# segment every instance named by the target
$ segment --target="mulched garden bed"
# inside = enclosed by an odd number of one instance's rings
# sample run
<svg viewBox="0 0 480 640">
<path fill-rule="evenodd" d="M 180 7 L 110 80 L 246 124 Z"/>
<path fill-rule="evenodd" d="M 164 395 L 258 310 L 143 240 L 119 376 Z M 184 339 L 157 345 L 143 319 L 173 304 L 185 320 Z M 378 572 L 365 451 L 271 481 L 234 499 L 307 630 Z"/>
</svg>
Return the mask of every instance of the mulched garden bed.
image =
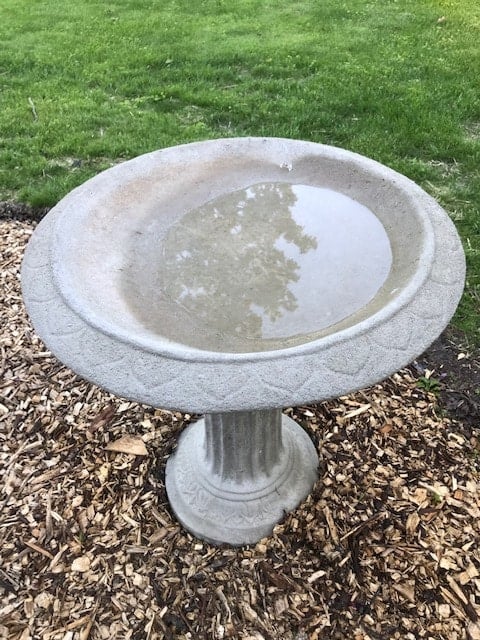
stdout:
<svg viewBox="0 0 480 640">
<path fill-rule="evenodd" d="M 441 640 L 480 639 L 480 367 L 478 354 L 467 350 L 459 335 L 449 331 L 411 367 L 364 391 L 323 404 L 286 409 L 309 433 L 319 452 L 319 480 L 308 499 L 275 528 L 273 536 L 247 548 L 214 547 L 193 538 L 178 525 L 170 511 L 164 488 L 164 465 L 183 427 L 196 417 L 143 406 L 114 397 L 83 381 L 63 366 L 43 346 L 25 317 L 19 285 L 19 268 L 23 251 L 34 227 L 33 210 L 4 202 L 0 207 L 0 520 L 0 637 L 12 640 L 188 639 L 343 640 Z"/>
</svg>

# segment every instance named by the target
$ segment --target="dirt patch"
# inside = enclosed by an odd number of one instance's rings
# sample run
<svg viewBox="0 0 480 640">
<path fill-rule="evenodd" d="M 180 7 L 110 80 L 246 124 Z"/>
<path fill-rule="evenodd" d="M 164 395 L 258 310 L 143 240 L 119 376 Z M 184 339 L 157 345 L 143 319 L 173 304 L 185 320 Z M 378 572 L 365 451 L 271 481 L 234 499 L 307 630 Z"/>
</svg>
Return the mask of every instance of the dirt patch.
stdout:
<svg viewBox="0 0 480 640">
<path fill-rule="evenodd" d="M 0 220 L 34 221 L 38 222 L 49 211 L 50 207 L 32 207 L 29 205 L 7 201 L 0 201 Z"/>
<path fill-rule="evenodd" d="M 433 344 L 412 366 L 412 371 L 421 377 L 420 379 L 424 378 L 426 371 L 431 372 L 430 378 L 438 381 L 438 386 L 433 391 L 437 393 L 439 406 L 446 410 L 450 415 L 463 424 L 465 428 L 474 428 L 479 426 L 480 422 L 480 354 L 478 349 L 470 347 L 461 332 L 449 327 Z"/>
</svg>

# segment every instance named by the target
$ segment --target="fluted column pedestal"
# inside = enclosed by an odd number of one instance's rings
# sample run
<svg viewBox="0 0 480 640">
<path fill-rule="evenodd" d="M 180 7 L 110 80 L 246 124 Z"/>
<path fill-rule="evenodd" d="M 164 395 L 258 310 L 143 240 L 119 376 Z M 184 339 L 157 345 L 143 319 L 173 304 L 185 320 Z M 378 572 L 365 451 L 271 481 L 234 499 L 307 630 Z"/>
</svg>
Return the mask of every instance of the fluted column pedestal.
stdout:
<svg viewBox="0 0 480 640">
<path fill-rule="evenodd" d="M 318 457 L 312 442 L 302 428 L 278 409 L 208 414 L 201 420 L 189 426 L 182 434 L 176 450 L 167 463 L 166 486 L 171 505 L 179 521 L 193 534 L 210 542 L 237 545 L 254 543 L 271 533 L 275 524 L 281 520 L 285 513 L 296 507 L 309 494 L 317 477 Z"/>
</svg>

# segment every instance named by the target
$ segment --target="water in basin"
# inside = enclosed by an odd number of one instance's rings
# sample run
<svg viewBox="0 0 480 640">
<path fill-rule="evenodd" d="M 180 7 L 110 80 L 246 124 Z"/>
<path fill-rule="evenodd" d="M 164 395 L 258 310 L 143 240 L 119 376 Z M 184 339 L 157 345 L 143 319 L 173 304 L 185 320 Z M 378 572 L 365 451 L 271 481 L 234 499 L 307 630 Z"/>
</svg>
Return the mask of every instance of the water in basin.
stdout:
<svg viewBox="0 0 480 640">
<path fill-rule="evenodd" d="M 140 248 L 132 244 L 131 259 L 125 274 L 124 296 L 131 311 L 147 330 L 179 343 L 206 350 L 230 352 L 252 352 L 289 347 L 314 339 L 367 305 L 381 289 L 390 271 L 392 260 L 390 243 L 385 229 L 372 211 L 349 197 L 332 190 L 308 185 L 276 182 L 263 182 L 224 195 L 186 212 L 166 227 L 161 215 L 152 218 Z"/>
</svg>

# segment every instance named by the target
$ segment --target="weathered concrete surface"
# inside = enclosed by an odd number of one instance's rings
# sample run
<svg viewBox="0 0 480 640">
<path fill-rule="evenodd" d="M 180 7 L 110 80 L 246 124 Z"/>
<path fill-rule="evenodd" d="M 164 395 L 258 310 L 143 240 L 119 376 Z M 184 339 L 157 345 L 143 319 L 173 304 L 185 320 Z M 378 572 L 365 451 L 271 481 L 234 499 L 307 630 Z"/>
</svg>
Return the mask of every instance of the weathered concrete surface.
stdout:
<svg viewBox="0 0 480 640">
<path fill-rule="evenodd" d="M 317 477 L 318 457 L 314 446 L 302 428 L 279 410 L 253 412 L 236 412 L 208 415 L 197 424 L 190 425 L 182 435 L 175 453 L 168 459 L 166 471 L 166 487 L 170 502 L 179 521 L 195 535 L 211 542 L 235 545 L 251 544 L 271 534 L 274 525 L 299 504 L 310 492 Z"/>
<path fill-rule="evenodd" d="M 278 407 L 326 399 L 369 385 L 394 372 L 422 353 L 444 328 L 454 312 L 463 289 L 465 266 L 461 242 L 448 216 L 434 200 L 410 180 L 367 158 L 342 150 L 313 143 L 283 139 L 239 138 L 189 144 L 152 153 L 119 165 L 95 177 L 65 197 L 38 226 L 27 249 L 22 270 L 22 287 L 27 308 L 37 332 L 60 360 L 84 377 L 116 394 L 148 404 L 203 413 Z M 331 326 L 314 328 L 279 339 L 279 344 L 234 352 L 199 348 L 172 340 L 159 322 L 151 328 L 131 300 L 142 287 L 142 279 L 155 248 L 155 237 L 151 232 L 171 229 L 186 213 L 236 190 L 243 190 L 260 183 L 298 185 L 332 190 L 354 201 L 374 214 L 385 230 L 391 249 L 391 268 L 386 279 L 370 300 Z M 178 305 L 179 316 L 186 311 Z"/>
</svg>

